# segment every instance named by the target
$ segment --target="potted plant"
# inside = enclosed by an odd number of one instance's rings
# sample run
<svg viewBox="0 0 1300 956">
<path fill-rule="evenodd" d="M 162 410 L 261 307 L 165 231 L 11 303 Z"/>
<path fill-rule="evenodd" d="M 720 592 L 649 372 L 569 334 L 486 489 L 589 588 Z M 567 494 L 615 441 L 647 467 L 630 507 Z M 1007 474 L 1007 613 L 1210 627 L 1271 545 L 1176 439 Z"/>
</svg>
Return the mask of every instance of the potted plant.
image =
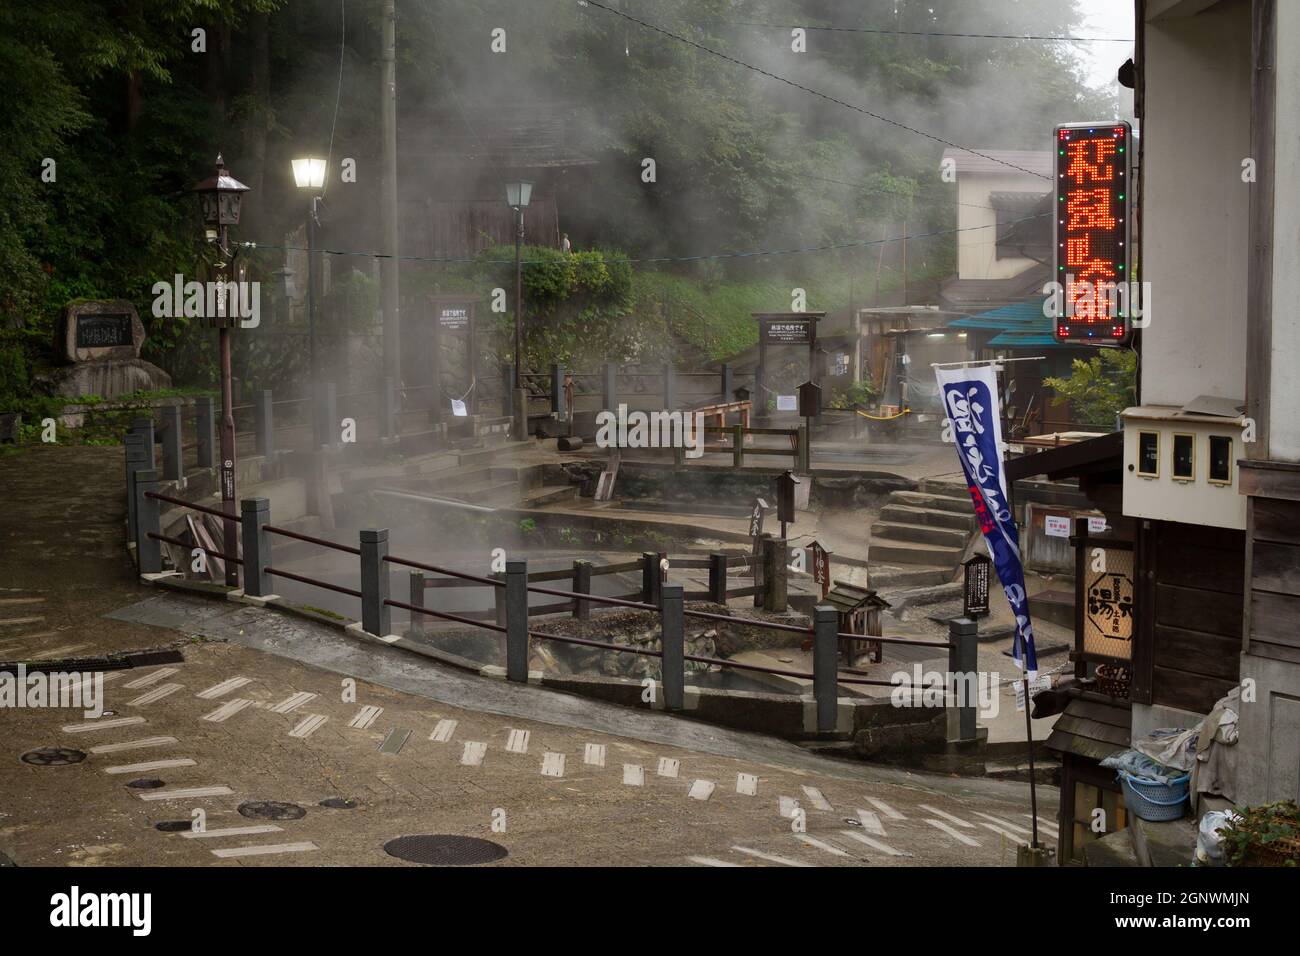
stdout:
<svg viewBox="0 0 1300 956">
<path fill-rule="evenodd" d="M 1300 866 L 1300 808 L 1295 801 L 1285 800 L 1244 809 L 1230 824 L 1220 830 L 1224 839 L 1225 858 L 1229 866 Z"/>
</svg>

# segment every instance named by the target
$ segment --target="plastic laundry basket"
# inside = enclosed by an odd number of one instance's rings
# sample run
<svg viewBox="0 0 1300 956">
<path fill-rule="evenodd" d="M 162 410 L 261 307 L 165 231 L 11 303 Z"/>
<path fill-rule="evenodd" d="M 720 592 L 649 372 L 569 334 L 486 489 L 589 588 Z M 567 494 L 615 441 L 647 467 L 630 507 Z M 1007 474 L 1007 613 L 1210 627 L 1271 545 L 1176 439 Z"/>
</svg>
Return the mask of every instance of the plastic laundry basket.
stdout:
<svg viewBox="0 0 1300 956">
<path fill-rule="evenodd" d="M 1166 784 L 1153 779 L 1133 775 L 1120 769 L 1118 775 L 1129 812 L 1146 821 L 1156 822 L 1180 819 L 1185 815 L 1188 795 L 1189 773 L 1172 779 Z"/>
</svg>

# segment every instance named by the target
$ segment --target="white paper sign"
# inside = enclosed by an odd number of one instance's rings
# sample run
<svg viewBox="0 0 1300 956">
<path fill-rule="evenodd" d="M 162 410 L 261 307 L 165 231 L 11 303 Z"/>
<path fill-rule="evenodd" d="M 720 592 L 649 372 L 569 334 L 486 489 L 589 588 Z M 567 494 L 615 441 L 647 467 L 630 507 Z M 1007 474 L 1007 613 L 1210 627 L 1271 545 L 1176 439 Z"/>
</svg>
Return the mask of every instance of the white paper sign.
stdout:
<svg viewBox="0 0 1300 956">
<path fill-rule="evenodd" d="M 778 395 L 777 400 L 777 411 L 797 411 L 797 395 Z"/>
<path fill-rule="evenodd" d="M 1047 536 L 1065 538 L 1070 537 L 1070 519 L 1066 517 L 1052 516 L 1045 516 L 1045 532 Z"/>
<path fill-rule="evenodd" d="M 1051 688 L 1051 676 L 1043 675 L 1030 680 L 1030 695 L 1031 699 L 1040 692 Z M 1025 707 L 1024 680 L 1013 682 L 1016 699 L 1016 708 L 1018 712 L 1023 712 Z"/>
<path fill-rule="evenodd" d="M 1108 528 L 1105 517 L 1088 517 L 1088 529 L 1089 533 L 1100 533 L 1105 532 Z"/>
<path fill-rule="evenodd" d="M 467 411 L 466 406 L 463 400 L 451 400 L 453 415 L 457 417 L 467 417 Z"/>
</svg>

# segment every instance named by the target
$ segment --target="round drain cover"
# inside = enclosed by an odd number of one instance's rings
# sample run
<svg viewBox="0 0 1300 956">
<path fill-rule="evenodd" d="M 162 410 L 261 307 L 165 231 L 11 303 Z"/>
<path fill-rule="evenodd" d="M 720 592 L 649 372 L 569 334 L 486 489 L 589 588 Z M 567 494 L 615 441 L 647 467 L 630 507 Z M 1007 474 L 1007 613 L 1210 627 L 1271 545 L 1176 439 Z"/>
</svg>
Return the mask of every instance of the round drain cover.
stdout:
<svg viewBox="0 0 1300 956">
<path fill-rule="evenodd" d="M 174 820 L 172 821 L 162 821 L 154 825 L 155 829 L 162 832 L 184 832 L 192 829 L 192 821 L 188 820 Z"/>
<path fill-rule="evenodd" d="M 153 778 L 140 778 L 131 781 L 126 784 L 127 787 L 137 789 L 155 789 L 163 787 L 166 784 L 161 779 Z"/>
<path fill-rule="evenodd" d="M 474 865 L 496 861 L 509 855 L 506 848 L 493 842 L 478 838 L 449 835 L 415 835 L 401 837 L 391 840 L 384 845 L 385 852 L 396 858 L 416 863 L 449 866 L 461 866 Z"/>
<path fill-rule="evenodd" d="M 303 819 L 307 812 L 304 808 L 292 803 L 272 801 L 253 801 L 241 804 L 238 809 L 239 813 L 247 818 L 277 820 Z"/>
<path fill-rule="evenodd" d="M 319 806 L 332 809 L 354 809 L 358 805 L 356 801 L 349 798 L 333 797 L 320 801 Z"/>
<path fill-rule="evenodd" d="M 86 758 L 86 753 L 79 750 L 60 747 L 43 747 L 25 753 L 20 757 L 23 762 L 36 766 L 59 766 L 80 763 Z"/>
</svg>

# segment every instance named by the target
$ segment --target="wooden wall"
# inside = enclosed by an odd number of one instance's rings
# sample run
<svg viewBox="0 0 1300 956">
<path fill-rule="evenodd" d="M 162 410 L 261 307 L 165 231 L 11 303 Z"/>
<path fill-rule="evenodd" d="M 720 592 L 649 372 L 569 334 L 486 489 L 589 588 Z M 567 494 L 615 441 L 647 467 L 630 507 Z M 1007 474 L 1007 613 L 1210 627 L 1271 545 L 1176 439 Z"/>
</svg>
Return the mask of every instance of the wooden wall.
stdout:
<svg viewBox="0 0 1300 956">
<path fill-rule="evenodd" d="M 1251 632 L 1248 651 L 1254 655 L 1300 664 L 1300 558 L 1300 502 L 1280 499 L 1252 498 L 1254 532 L 1252 546 L 1252 575 L 1250 597 Z"/>
<path fill-rule="evenodd" d="M 1139 618 L 1139 642 L 1134 648 L 1134 701 L 1205 713 L 1238 682 L 1242 637 L 1245 549 L 1245 535 L 1242 531 L 1156 521 L 1139 521 L 1137 601 Z"/>
</svg>

